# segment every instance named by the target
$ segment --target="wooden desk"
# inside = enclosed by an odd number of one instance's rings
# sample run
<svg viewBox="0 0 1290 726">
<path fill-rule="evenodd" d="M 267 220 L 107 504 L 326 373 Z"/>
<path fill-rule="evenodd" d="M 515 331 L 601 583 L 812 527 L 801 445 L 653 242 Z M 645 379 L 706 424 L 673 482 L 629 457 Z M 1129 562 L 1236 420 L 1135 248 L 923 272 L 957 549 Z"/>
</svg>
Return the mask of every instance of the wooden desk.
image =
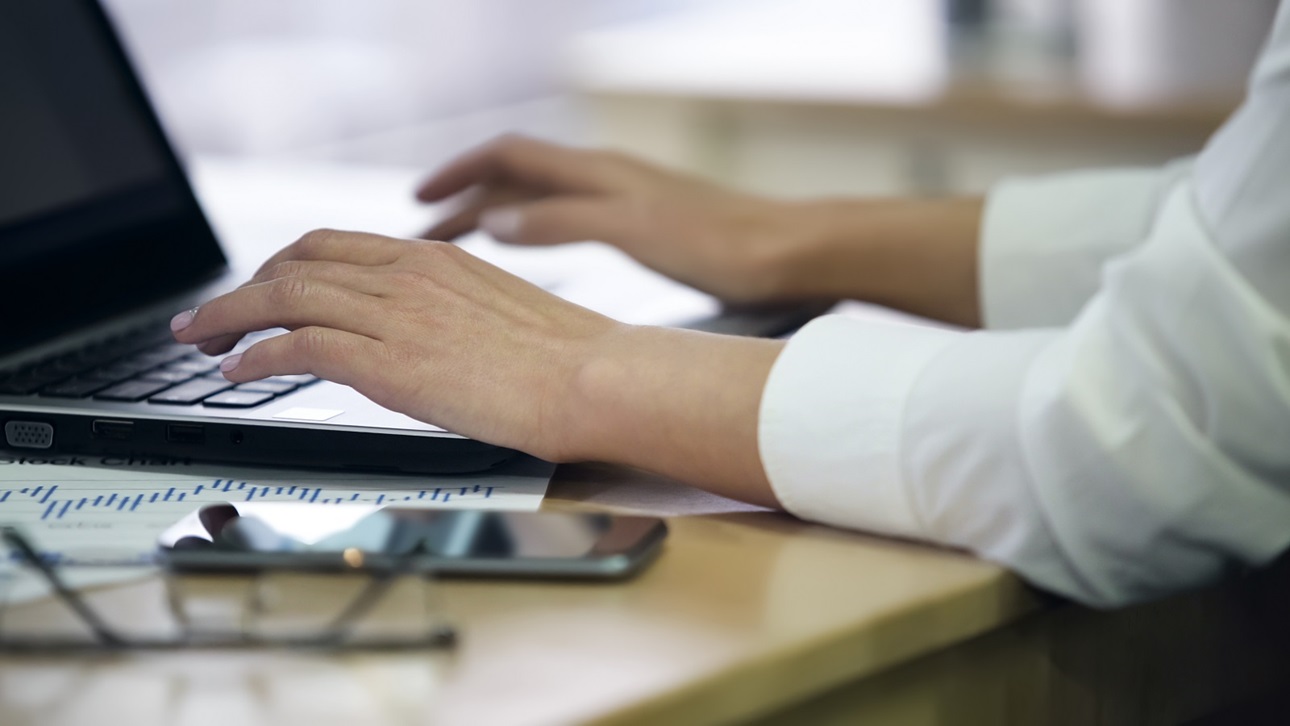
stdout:
<svg viewBox="0 0 1290 726">
<path fill-rule="evenodd" d="M 1288 602 L 1270 597 L 1265 585 L 1219 590 L 1111 616 L 1045 605 L 1002 569 L 957 553 L 828 529 L 699 492 L 669 481 L 608 467 L 562 467 L 550 491 L 547 509 L 660 513 L 670 516 L 671 536 L 660 559 L 638 579 L 622 584 L 454 582 L 442 584 L 439 604 L 463 632 L 457 652 L 331 657 L 275 653 L 204 653 L 63 659 L 0 659 L 0 723 L 11 726 L 95 723 L 137 726 L 204 724 L 650 724 L 721 723 L 761 720 L 772 723 L 1173 723 L 1267 685 L 1279 657 L 1261 626 L 1260 606 Z M 119 587 L 108 600 L 115 611 L 144 613 L 157 606 L 155 582 Z"/>
</svg>

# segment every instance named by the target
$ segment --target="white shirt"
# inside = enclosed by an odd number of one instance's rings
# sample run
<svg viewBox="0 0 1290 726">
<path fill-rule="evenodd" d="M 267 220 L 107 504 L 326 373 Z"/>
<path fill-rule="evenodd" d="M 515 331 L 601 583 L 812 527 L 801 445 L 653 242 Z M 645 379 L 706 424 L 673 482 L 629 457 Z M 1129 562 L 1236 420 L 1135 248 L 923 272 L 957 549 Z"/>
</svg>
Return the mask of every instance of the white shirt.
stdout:
<svg viewBox="0 0 1290 726">
<path fill-rule="evenodd" d="M 867 323 L 834 315 L 811 322 L 792 339 L 776 362 L 763 394 L 759 426 L 761 457 L 773 489 L 788 510 L 806 519 L 966 548 L 1013 569 L 1037 586 L 1101 607 L 1141 600 L 1209 582 L 1270 561 L 1290 545 L 1290 3 L 1283 3 L 1242 105 L 1196 157 L 1153 170 L 1106 170 L 1004 182 L 989 193 L 981 234 L 981 284 L 986 331 L 966 332 Z"/>
</svg>

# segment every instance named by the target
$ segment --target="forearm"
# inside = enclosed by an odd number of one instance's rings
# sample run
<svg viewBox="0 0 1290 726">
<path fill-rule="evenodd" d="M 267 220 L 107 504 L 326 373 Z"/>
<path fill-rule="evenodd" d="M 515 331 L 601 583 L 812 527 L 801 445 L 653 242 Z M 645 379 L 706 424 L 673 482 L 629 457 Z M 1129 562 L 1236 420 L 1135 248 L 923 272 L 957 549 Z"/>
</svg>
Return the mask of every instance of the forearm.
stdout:
<svg viewBox="0 0 1290 726">
<path fill-rule="evenodd" d="M 580 370 L 562 416 L 570 433 L 566 458 L 621 463 L 680 479 L 726 496 L 768 506 L 779 506 L 765 477 L 758 450 L 758 411 L 763 387 L 783 342 L 717 335 L 689 331 L 623 325 L 604 336 Z"/>
<path fill-rule="evenodd" d="M 794 217 L 800 240 L 786 251 L 786 259 L 778 261 L 780 297 L 826 297 L 868 300 L 920 315 L 970 327 L 980 326 L 981 318 L 978 284 L 978 247 L 983 201 L 979 198 L 946 199 L 881 199 L 825 200 L 788 204 L 786 213 Z"/>
<path fill-rule="evenodd" d="M 762 392 L 783 343 L 649 327 L 619 326 L 594 345 L 573 386 L 562 416 L 570 436 L 562 458 L 613 461 L 668 475 L 734 498 L 771 506 L 779 506 L 766 477 L 758 447 L 758 423 Z M 864 299 L 965 325 L 976 325 L 979 319 L 976 278 L 976 251 L 981 202 L 975 199 L 948 200 L 837 200 L 783 204 L 784 218 L 799 237 L 790 255 L 770 260 L 779 297 L 831 297 Z"/>
</svg>

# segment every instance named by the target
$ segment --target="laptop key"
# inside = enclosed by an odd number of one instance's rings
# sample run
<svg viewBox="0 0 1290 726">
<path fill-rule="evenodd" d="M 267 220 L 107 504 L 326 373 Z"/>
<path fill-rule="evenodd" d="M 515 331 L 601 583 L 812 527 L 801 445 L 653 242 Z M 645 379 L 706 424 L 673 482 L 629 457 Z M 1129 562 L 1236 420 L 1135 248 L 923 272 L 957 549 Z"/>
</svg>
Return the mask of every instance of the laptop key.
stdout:
<svg viewBox="0 0 1290 726">
<path fill-rule="evenodd" d="M 153 366 L 137 363 L 132 363 L 120 361 L 86 372 L 83 376 L 97 378 L 115 382 L 132 378 L 152 368 Z"/>
<path fill-rule="evenodd" d="M 0 383 L 0 394 L 19 395 L 28 395 L 34 393 L 42 387 L 59 381 L 69 376 L 66 372 L 41 368 L 37 365 L 29 365 L 15 371 L 11 377 Z"/>
<path fill-rule="evenodd" d="M 258 392 L 269 393 L 277 395 L 287 393 L 294 390 L 300 385 L 289 381 L 284 381 L 274 378 L 261 380 L 248 382 L 240 384 L 236 386 L 236 391 Z"/>
<path fill-rule="evenodd" d="M 132 380 L 114 385 L 94 395 L 95 399 L 102 400 L 136 402 L 140 401 L 168 388 L 173 384 L 164 382 L 140 380 Z"/>
<path fill-rule="evenodd" d="M 230 408 L 248 408 L 260 405 L 276 397 L 275 393 L 269 392 L 234 390 L 227 390 L 207 398 L 202 402 L 204 406 Z"/>
<path fill-rule="evenodd" d="M 175 384 L 186 382 L 196 377 L 196 374 L 188 371 L 165 369 L 164 368 L 145 372 L 138 377 L 144 380 L 163 381 Z"/>
<path fill-rule="evenodd" d="M 207 378 L 198 378 L 171 388 L 148 399 L 150 403 L 176 405 L 193 405 L 212 395 L 233 387 L 234 383 Z"/>
<path fill-rule="evenodd" d="M 150 368 L 180 360 L 194 353 L 193 346 L 177 344 L 168 344 L 149 349 L 126 358 L 127 363 L 142 365 Z"/>
<path fill-rule="evenodd" d="M 308 385 L 316 382 L 320 379 L 310 374 L 287 374 L 276 376 L 269 380 L 293 383 L 302 386 Z"/>
<path fill-rule="evenodd" d="M 28 395 L 34 393 L 40 388 L 50 382 L 40 378 L 34 377 L 27 375 L 16 375 L 0 383 L 0 395 Z"/>
<path fill-rule="evenodd" d="M 210 372 L 218 369 L 220 360 L 199 354 L 167 364 L 164 369 L 190 372 L 194 374 L 201 374 Z"/>
<path fill-rule="evenodd" d="M 66 398 L 85 398 L 111 385 L 112 381 L 92 378 L 72 378 L 58 383 L 46 386 L 38 391 L 42 396 Z"/>
<path fill-rule="evenodd" d="M 67 375 L 77 374 L 102 362 L 88 358 L 79 352 L 73 352 L 50 360 L 40 366 L 40 370 Z"/>
</svg>

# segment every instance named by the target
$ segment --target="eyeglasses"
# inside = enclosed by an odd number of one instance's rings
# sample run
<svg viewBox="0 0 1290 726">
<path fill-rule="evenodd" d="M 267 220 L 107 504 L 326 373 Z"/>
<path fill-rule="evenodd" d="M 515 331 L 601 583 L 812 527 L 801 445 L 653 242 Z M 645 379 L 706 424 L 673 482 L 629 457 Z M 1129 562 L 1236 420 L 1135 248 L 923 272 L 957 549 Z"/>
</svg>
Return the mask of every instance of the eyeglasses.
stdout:
<svg viewBox="0 0 1290 726">
<path fill-rule="evenodd" d="M 377 607 L 397 581 L 412 576 L 410 566 L 396 567 L 391 571 L 372 574 L 364 586 L 321 626 L 301 635 L 268 635 L 255 631 L 252 620 L 263 609 L 257 606 L 259 586 L 253 587 L 249 602 L 243 604 L 241 624 L 237 629 L 214 629 L 200 626 L 190 615 L 182 585 L 169 569 L 162 569 L 166 608 L 177 628 L 175 637 L 140 637 L 126 634 L 115 628 L 73 588 L 69 587 L 56 568 L 39 555 L 29 540 L 13 527 L 0 527 L 0 538 L 13 550 L 22 564 L 34 570 L 49 587 L 54 595 L 89 631 L 91 638 L 75 638 L 63 636 L 11 636 L 0 631 L 0 654 L 66 654 L 109 651 L 170 651 L 184 649 L 219 649 L 224 650 L 270 648 L 328 652 L 350 650 L 403 651 L 454 647 L 458 633 L 450 626 L 433 623 L 415 634 L 394 636 L 361 634 L 358 624 Z"/>
</svg>

